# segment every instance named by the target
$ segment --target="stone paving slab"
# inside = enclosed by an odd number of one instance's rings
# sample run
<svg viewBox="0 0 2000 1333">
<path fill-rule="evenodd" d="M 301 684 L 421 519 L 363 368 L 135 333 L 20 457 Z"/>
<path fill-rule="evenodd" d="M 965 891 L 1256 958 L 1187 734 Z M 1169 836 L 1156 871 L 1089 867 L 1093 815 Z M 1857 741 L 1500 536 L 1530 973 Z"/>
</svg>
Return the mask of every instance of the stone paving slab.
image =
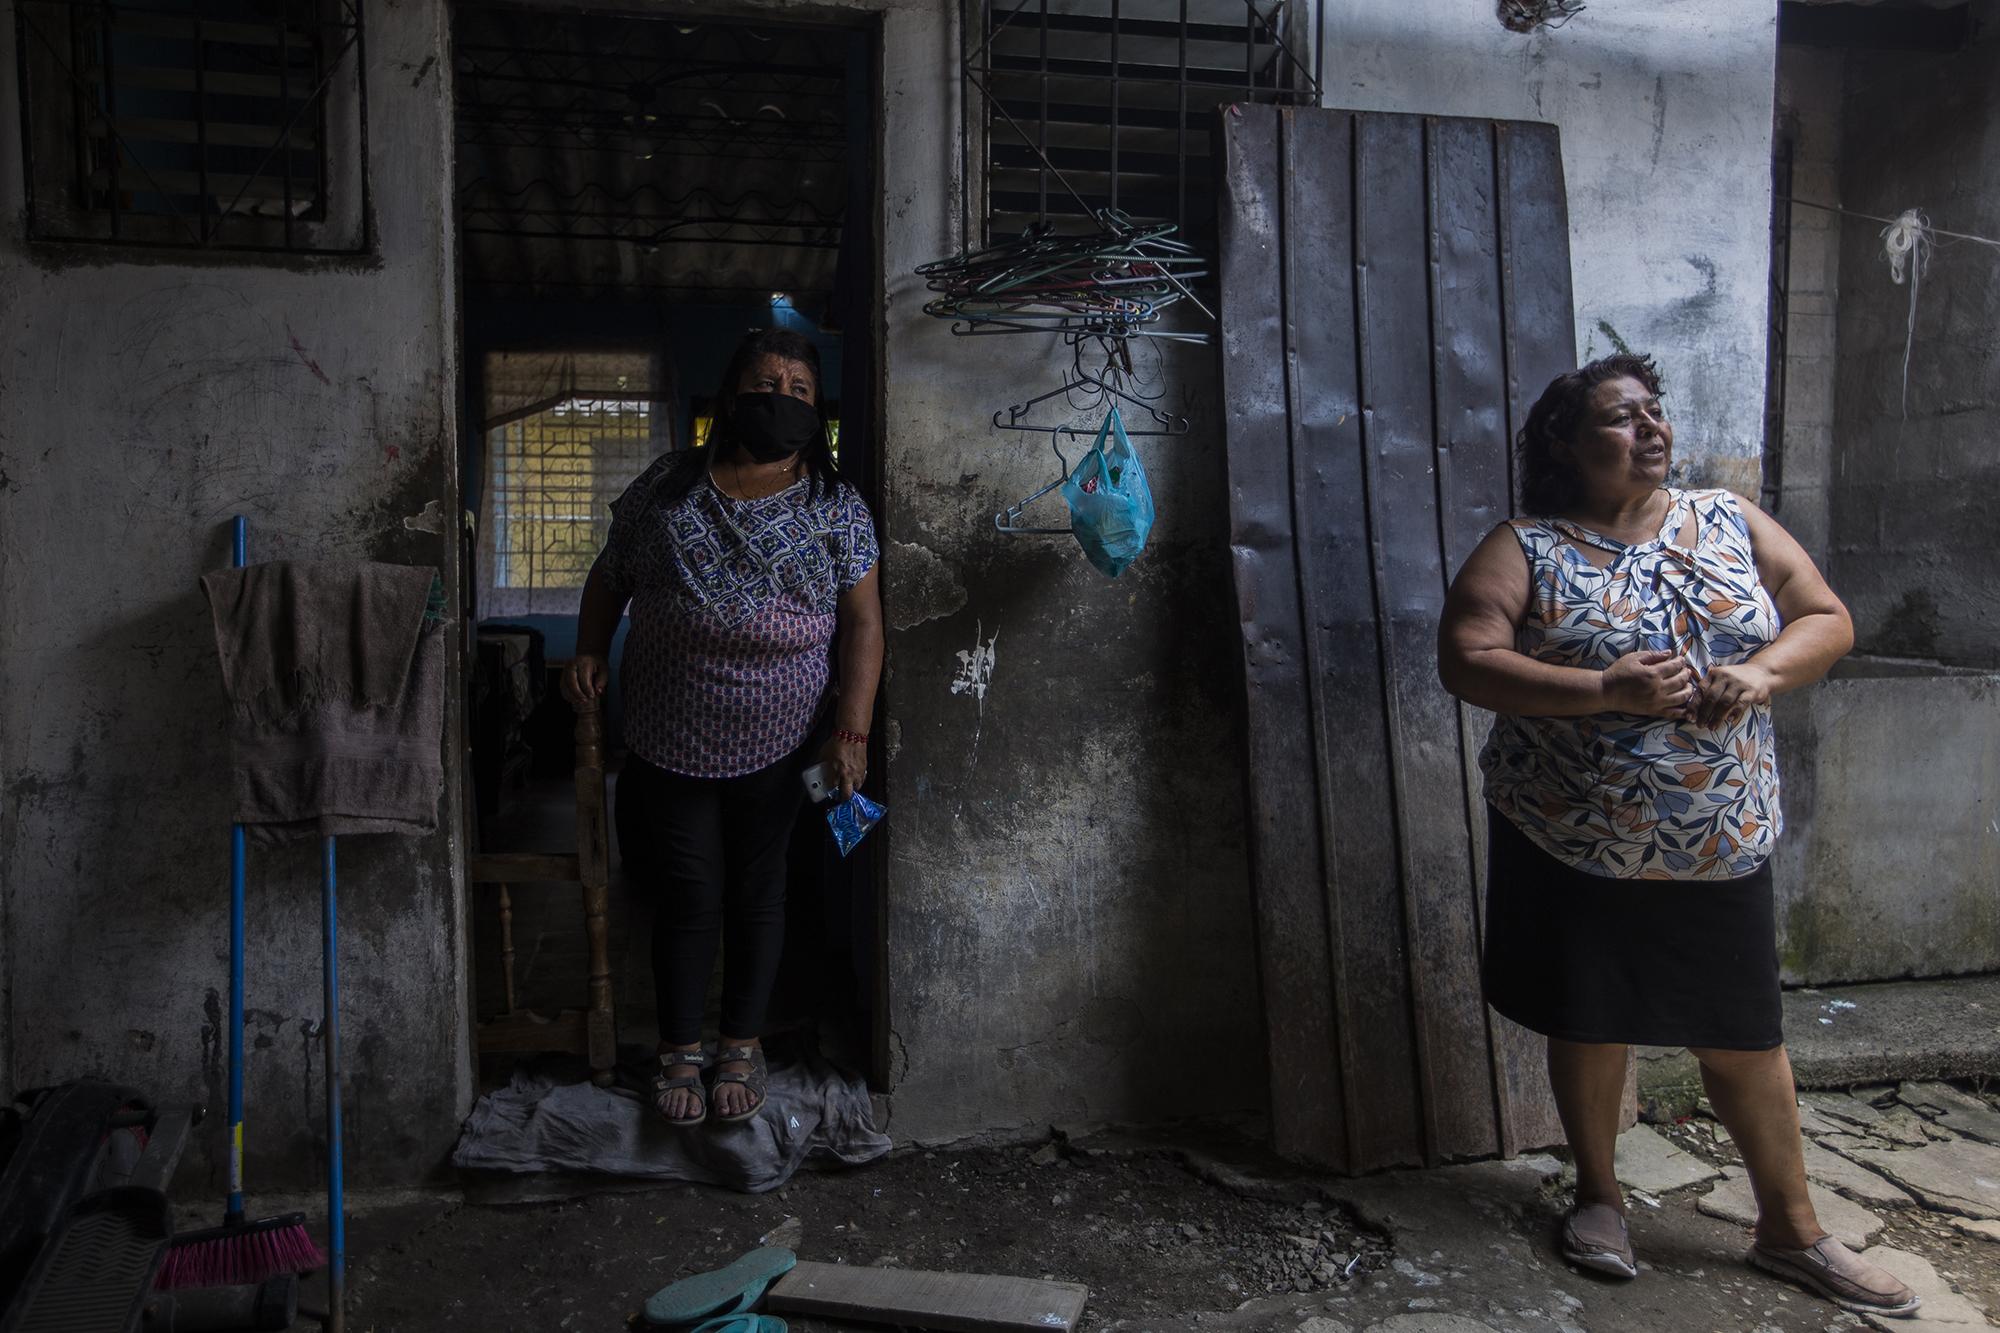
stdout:
<svg viewBox="0 0 2000 1333">
<path fill-rule="evenodd" d="M 1889 1178 L 1932 1208 L 1977 1219 L 2000 1219 L 2000 1149 L 1964 1139 L 1912 1149 L 1884 1150 L 1865 1148 L 1843 1150 L 1843 1154 Z"/>
<path fill-rule="evenodd" d="M 1650 1126 L 1636 1125 L 1620 1136 L 1616 1148 L 1615 1169 L 1618 1180 L 1628 1187 L 1658 1196 L 1713 1179 L 1721 1174 L 1720 1170 L 1675 1146 Z"/>
<path fill-rule="evenodd" d="M 1847 1132 L 1870 1129 L 1880 1124 L 1883 1118 L 1881 1110 L 1862 1099 L 1845 1092 L 1807 1092 L 1799 1099 L 1802 1106 L 1840 1123 L 1854 1127 Z"/>
<path fill-rule="evenodd" d="M 1809 1139 L 1803 1144 L 1806 1172 L 1809 1180 L 1857 1200 L 1876 1205 L 1894 1207 L 1912 1207 L 1916 1202 L 1909 1193 L 1867 1167 L 1828 1149 L 1819 1142 Z M 1870 1146 L 1863 1140 L 1841 1135 L 1842 1141 L 1849 1147 L 1863 1148 Z"/>
<path fill-rule="evenodd" d="M 2000 1112 L 1984 1100 L 1946 1084 L 1932 1083 L 1917 1084 L 1905 1083 L 1899 1090 L 1899 1100 L 1927 1115 L 1935 1111 L 1938 1123 L 1954 1133 L 1990 1145 L 2000 1145 Z"/>
<path fill-rule="evenodd" d="M 1922 1299 L 1916 1318 L 1893 1318 L 1871 1315 L 1865 1317 L 1872 1327 L 1897 1333 L 1960 1333 L 1993 1328 L 1979 1308 L 1953 1290 L 1931 1263 L 1919 1256 L 1883 1245 L 1864 1252 L 1862 1257 L 1877 1264 L 1903 1281 Z"/>
<path fill-rule="evenodd" d="M 1833 1134 L 1855 1134 L 1860 1127 L 1852 1122 L 1834 1119 L 1810 1102 L 1802 1098 L 1799 1103 L 1799 1110 L 1802 1132 L 1810 1137 L 1815 1137 Z"/>
<path fill-rule="evenodd" d="M 1860 1251 L 1870 1245 L 1885 1225 L 1881 1217 L 1851 1201 L 1809 1182 L 1809 1196 L 1820 1223 L 1836 1238 L 1853 1250 Z M 1705 1214 L 1734 1222 L 1747 1228 L 1755 1225 L 1758 1209 L 1748 1177 L 1739 1167 L 1725 1170 L 1725 1179 L 1697 1201 L 1697 1208 Z"/>
</svg>

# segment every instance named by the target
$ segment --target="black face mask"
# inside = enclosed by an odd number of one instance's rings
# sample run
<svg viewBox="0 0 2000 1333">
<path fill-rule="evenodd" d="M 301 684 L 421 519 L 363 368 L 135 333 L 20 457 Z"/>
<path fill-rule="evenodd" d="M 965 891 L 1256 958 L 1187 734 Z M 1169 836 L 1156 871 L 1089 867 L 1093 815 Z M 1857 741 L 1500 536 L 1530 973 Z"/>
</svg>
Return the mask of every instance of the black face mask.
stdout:
<svg viewBox="0 0 2000 1333">
<path fill-rule="evenodd" d="M 811 445 L 823 432 L 818 413 L 813 406 L 787 394 L 771 393 L 745 393 L 737 395 L 731 420 L 732 434 L 754 460 L 761 463 L 773 463 L 797 454 Z"/>
</svg>

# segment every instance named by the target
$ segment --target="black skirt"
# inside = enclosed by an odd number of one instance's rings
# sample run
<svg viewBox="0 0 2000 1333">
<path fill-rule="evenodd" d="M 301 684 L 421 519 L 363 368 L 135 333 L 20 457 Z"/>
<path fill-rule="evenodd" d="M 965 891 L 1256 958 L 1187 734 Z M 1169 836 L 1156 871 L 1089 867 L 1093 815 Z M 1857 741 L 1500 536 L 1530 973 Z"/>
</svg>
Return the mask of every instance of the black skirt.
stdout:
<svg viewBox="0 0 2000 1333">
<path fill-rule="evenodd" d="M 1747 876 L 1719 881 L 1621 879 L 1593 875 L 1552 857 L 1489 805 L 1489 862 L 1483 975 L 1486 999 L 1502 1015 L 1534 1031 L 1573 1042 L 1705 1047 L 1749 1051 L 1775 1049 L 1783 1039 L 1773 896 L 1769 861 Z"/>
</svg>

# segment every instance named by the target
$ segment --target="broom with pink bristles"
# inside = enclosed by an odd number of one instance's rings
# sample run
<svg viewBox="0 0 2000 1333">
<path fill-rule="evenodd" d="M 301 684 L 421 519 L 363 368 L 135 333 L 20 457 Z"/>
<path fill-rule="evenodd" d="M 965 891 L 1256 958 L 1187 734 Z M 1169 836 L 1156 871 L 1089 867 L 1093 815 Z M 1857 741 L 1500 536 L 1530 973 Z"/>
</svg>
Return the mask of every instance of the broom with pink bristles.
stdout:
<svg viewBox="0 0 2000 1333">
<path fill-rule="evenodd" d="M 231 983 L 229 1025 L 229 1186 L 222 1226 L 174 1238 L 154 1283 L 157 1290 L 180 1290 L 259 1283 L 285 1272 L 306 1273 L 325 1266 L 328 1260 L 310 1236 L 302 1213 L 246 1222 L 242 1195 L 244 1102 L 243 1016 L 244 1012 L 246 842 L 242 824 L 231 825 Z M 247 521 L 239 515 L 233 521 L 232 562 L 237 569 L 247 564 Z"/>
</svg>

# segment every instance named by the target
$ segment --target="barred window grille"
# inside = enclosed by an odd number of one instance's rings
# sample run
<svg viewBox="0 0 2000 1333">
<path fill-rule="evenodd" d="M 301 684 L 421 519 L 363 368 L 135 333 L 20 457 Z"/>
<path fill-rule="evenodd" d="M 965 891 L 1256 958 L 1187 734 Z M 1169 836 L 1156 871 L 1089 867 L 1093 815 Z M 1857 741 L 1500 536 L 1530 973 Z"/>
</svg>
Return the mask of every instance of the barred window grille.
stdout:
<svg viewBox="0 0 2000 1333">
<path fill-rule="evenodd" d="M 356 253 L 366 249 L 365 120 L 362 80 L 362 16 L 356 0 L 16 0 L 30 239 L 181 248 Z"/>
<path fill-rule="evenodd" d="M 672 443 L 674 404 L 657 384 L 651 355 L 611 353 L 544 354 L 500 353 L 487 357 L 488 402 L 507 404 L 500 411 L 488 411 L 485 434 L 482 617 L 533 614 L 575 614 L 578 594 L 610 530 L 610 503 Z"/>
<path fill-rule="evenodd" d="M 986 239 L 1016 235 L 1033 221 L 1050 220 L 1065 230 L 1087 229 L 1096 210 L 1112 208 L 1141 221 L 1169 221 L 1198 238 L 1213 230 L 1213 187 L 1209 150 L 1215 107 L 1234 102 L 1317 103 L 1319 94 L 1311 59 L 1310 9 L 1281 0 L 966 0 L 965 29 L 970 46 L 963 63 L 966 93 L 967 179 L 976 155 L 984 169 Z"/>
</svg>

